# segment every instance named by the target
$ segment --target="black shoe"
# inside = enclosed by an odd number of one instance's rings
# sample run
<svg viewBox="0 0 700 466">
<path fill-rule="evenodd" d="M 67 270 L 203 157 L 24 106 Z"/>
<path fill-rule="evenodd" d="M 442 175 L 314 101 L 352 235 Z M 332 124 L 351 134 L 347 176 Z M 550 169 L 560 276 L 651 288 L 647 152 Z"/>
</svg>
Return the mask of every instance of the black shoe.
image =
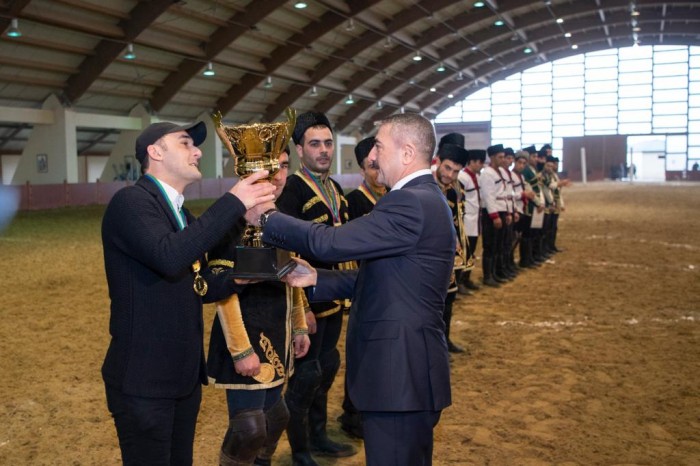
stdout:
<svg viewBox="0 0 700 466">
<path fill-rule="evenodd" d="M 467 286 L 463 284 L 459 284 L 458 287 L 458 293 L 461 295 L 470 296 L 474 294 Z"/>
<path fill-rule="evenodd" d="M 351 438 L 357 438 L 364 439 L 361 417 L 360 413 L 353 414 L 347 413 L 349 412 L 345 412 L 336 419 L 340 424 L 341 429 Z"/>
<path fill-rule="evenodd" d="M 311 440 L 311 447 L 310 449 L 313 454 L 324 457 L 348 457 L 357 454 L 357 450 L 353 445 L 336 442 L 327 437 L 324 438 Z"/>
<path fill-rule="evenodd" d="M 320 466 L 311 456 L 308 452 L 301 452 L 299 453 L 293 453 L 292 458 L 292 466 Z"/>
<path fill-rule="evenodd" d="M 477 284 L 473 282 L 470 280 L 467 281 L 462 284 L 468 289 L 471 290 L 476 291 L 480 290 L 481 287 Z"/>
<path fill-rule="evenodd" d="M 465 351 L 464 349 L 456 345 L 449 339 L 448 338 L 447 343 L 448 351 L 451 353 L 464 353 Z"/>
<path fill-rule="evenodd" d="M 485 279 L 481 282 L 486 286 L 493 287 L 497 288 L 500 287 L 500 283 L 495 280 L 491 277 L 489 278 Z"/>
</svg>

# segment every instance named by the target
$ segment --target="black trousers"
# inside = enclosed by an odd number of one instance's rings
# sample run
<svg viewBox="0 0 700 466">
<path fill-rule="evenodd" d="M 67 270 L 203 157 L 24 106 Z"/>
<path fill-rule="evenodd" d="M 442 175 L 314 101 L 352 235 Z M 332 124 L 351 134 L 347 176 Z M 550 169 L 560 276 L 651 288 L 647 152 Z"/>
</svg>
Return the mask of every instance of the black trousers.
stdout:
<svg viewBox="0 0 700 466">
<path fill-rule="evenodd" d="M 362 411 L 362 415 L 366 461 L 366 466 L 432 466 L 433 440 L 433 430 L 440 418 L 441 411 L 386 412 Z"/>
<path fill-rule="evenodd" d="M 468 256 L 466 257 L 475 257 L 479 236 L 468 236 Z"/>
<path fill-rule="evenodd" d="M 127 466 L 190 466 L 193 461 L 193 445 L 196 423 L 202 396 L 201 386 L 198 382 L 189 395 L 180 399 L 160 398 L 147 398 L 128 395 L 113 387 L 106 386 L 107 405 L 113 416 L 119 440 L 123 464 Z"/>
</svg>

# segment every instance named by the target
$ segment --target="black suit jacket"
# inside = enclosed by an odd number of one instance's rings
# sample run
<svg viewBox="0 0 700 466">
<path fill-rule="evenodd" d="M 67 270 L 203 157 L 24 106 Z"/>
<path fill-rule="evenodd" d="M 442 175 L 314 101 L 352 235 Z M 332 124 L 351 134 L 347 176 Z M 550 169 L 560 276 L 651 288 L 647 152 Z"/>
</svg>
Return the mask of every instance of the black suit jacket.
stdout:
<svg viewBox="0 0 700 466">
<path fill-rule="evenodd" d="M 438 411 L 451 404 L 449 361 L 442 316 L 447 289 L 454 262 L 455 236 L 451 213 L 433 177 L 426 174 L 413 180 L 399 190 L 393 190 L 381 198 L 369 214 L 336 228 L 300 221 L 280 213 L 271 215 L 264 229 L 264 241 L 330 262 L 360 259 L 359 270 L 341 272 L 319 270 L 318 284 L 311 299 L 353 298 L 348 327 L 346 350 L 347 367 L 346 376 L 350 397 L 359 411 Z"/>
<path fill-rule="evenodd" d="M 136 183 L 117 192 L 108 205 L 102 222 L 102 232 L 105 266 L 111 305 L 110 328 L 111 340 L 102 369 L 104 383 L 132 396 L 175 398 L 188 395 L 198 382 L 207 383 L 204 363 L 202 303 L 220 300 L 238 290 L 231 277 L 203 274 L 210 287 L 204 298 L 194 293 L 192 264 L 198 258 L 206 269 L 205 251 L 214 246 L 245 212 L 245 207 L 239 199 L 228 193 L 219 199 L 197 220 L 185 209 L 188 225 L 181 231 L 165 197 L 148 177 L 142 177 Z"/>
</svg>

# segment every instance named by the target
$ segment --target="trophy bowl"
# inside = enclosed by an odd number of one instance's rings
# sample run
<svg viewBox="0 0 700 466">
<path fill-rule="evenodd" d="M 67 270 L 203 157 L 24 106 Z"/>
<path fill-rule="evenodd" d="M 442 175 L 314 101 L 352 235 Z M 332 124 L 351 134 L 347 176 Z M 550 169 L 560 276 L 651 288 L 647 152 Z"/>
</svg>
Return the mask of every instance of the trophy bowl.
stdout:
<svg viewBox="0 0 700 466">
<path fill-rule="evenodd" d="M 289 107 L 285 112 L 287 122 L 257 123 L 229 126 L 223 124 L 221 112 L 217 112 L 212 116 L 218 136 L 233 158 L 236 176 L 243 178 L 262 170 L 269 170 L 268 181 L 280 170 L 279 155 L 289 142 L 296 123 L 296 112 Z M 256 226 L 247 225 L 240 244 L 236 249 L 236 258 L 232 276 L 239 278 L 259 280 L 278 280 L 294 268 L 296 262 L 292 261 L 289 252 L 264 245 L 262 239 L 262 229 Z"/>
</svg>

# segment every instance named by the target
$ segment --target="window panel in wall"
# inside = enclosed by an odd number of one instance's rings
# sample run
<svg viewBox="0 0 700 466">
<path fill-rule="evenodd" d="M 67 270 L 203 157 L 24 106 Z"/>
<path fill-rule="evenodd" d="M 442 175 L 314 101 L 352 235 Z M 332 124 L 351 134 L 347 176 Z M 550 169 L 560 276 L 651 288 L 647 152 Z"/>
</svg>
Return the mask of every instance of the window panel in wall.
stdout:
<svg viewBox="0 0 700 466">
<path fill-rule="evenodd" d="M 553 122 L 555 126 L 562 125 L 570 125 L 572 124 L 583 125 L 584 121 L 584 111 L 580 112 L 572 113 L 567 113 L 555 114 L 553 117 Z"/>
<path fill-rule="evenodd" d="M 536 96 L 534 97 L 523 97 L 521 104 L 523 109 L 542 108 L 551 108 L 552 104 L 552 100 L 550 96 Z"/>
<path fill-rule="evenodd" d="M 649 122 L 647 123 L 620 123 L 618 127 L 618 134 L 651 134 L 651 123 Z"/>
<path fill-rule="evenodd" d="M 644 58 L 648 59 L 652 57 L 653 50 L 652 47 L 625 47 L 618 50 L 620 62 L 624 60 L 638 60 Z"/>
<path fill-rule="evenodd" d="M 617 52 L 614 50 L 611 51 L 615 53 L 611 53 L 599 54 L 598 52 L 594 52 L 586 54 L 585 65 L 587 69 L 598 68 L 616 68 L 618 63 L 618 59 Z"/>
<path fill-rule="evenodd" d="M 497 116 L 494 114 L 491 121 L 492 128 L 495 127 L 520 127 L 521 123 L 521 119 L 519 113 L 518 115 L 504 116 Z"/>
<path fill-rule="evenodd" d="M 545 73 L 532 73 L 527 71 L 522 74 L 521 79 L 522 86 L 523 88 L 530 85 L 534 85 L 548 83 L 552 83 L 552 77 L 551 72 Z"/>
<path fill-rule="evenodd" d="M 492 98 L 496 98 L 496 95 L 510 93 L 517 93 L 519 94 L 521 86 L 520 79 L 513 79 L 510 77 L 504 80 L 498 81 L 492 85 Z"/>
<path fill-rule="evenodd" d="M 548 119 L 546 120 L 522 120 L 522 129 L 523 133 L 529 133 L 543 131 L 548 131 L 548 132 L 552 130 L 552 121 Z"/>
<path fill-rule="evenodd" d="M 523 109 L 522 116 L 523 121 L 530 120 L 544 120 L 549 119 L 550 121 L 552 116 L 550 108 L 542 108 L 538 109 Z"/>
<path fill-rule="evenodd" d="M 506 128 L 501 128 L 493 127 L 491 131 L 491 135 L 492 141 L 498 141 L 498 143 L 502 143 L 501 141 L 508 139 L 509 140 L 520 140 L 521 132 L 520 127 Z"/>
<path fill-rule="evenodd" d="M 535 144 L 538 148 L 542 145 L 551 141 L 552 137 L 551 132 L 523 132 L 521 137 L 522 141 L 527 141 L 523 144 L 531 145 L 529 144 Z"/>
<path fill-rule="evenodd" d="M 591 131 L 596 131 L 596 134 L 615 134 L 617 131 L 617 118 L 585 118 L 585 130 L 587 134 Z M 605 133 L 600 133 L 601 130 Z"/>
<path fill-rule="evenodd" d="M 700 68 L 700 55 L 695 55 L 691 54 L 689 57 L 688 63 L 690 68 Z"/>
<path fill-rule="evenodd" d="M 652 91 L 652 85 L 638 85 L 621 87 L 617 90 L 620 98 L 631 97 L 647 97 L 651 95 Z"/>
<path fill-rule="evenodd" d="M 674 89 L 672 90 L 655 90 L 653 94 L 653 99 L 654 103 L 661 102 L 684 102 L 684 103 L 688 101 L 688 93 L 686 89 Z"/>
<path fill-rule="evenodd" d="M 666 131 L 676 132 L 681 131 L 687 131 L 687 117 L 684 115 L 658 116 L 654 115 L 652 119 L 652 127 L 654 133 L 660 133 Z"/>
<path fill-rule="evenodd" d="M 663 89 L 687 89 L 688 81 L 686 76 L 677 76 L 675 77 L 654 77 L 653 82 L 653 86 L 654 90 Z"/>
<path fill-rule="evenodd" d="M 654 58 L 653 56 L 654 63 L 683 63 L 687 62 L 688 58 L 688 51 L 687 47 L 683 46 L 679 47 L 674 46 L 674 49 L 664 49 L 663 46 L 655 46 L 654 49 Z"/>
<path fill-rule="evenodd" d="M 479 111 L 467 110 L 466 108 L 462 115 L 462 120 L 465 122 L 470 122 L 491 121 L 491 111 Z"/>
<path fill-rule="evenodd" d="M 686 161 L 686 153 L 679 154 L 681 153 L 667 153 L 666 158 L 666 170 L 671 171 L 684 170 Z"/>
<path fill-rule="evenodd" d="M 585 93 L 582 84 L 582 86 L 576 88 L 570 89 L 555 89 L 553 92 L 553 99 L 556 101 L 584 100 Z"/>
<path fill-rule="evenodd" d="M 578 125 L 555 125 L 553 128 L 553 133 L 554 137 L 575 137 L 584 135 L 584 127 L 582 123 Z"/>
<path fill-rule="evenodd" d="M 686 63 L 668 63 L 664 64 L 655 64 L 653 67 L 653 74 L 655 77 L 658 76 L 673 77 L 671 76 L 681 76 L 685 77 L 688 71 Z"/>
<path fill-rule="evenodd" d="M 604 105 L 608 105 L 612 103 L 616 103 L 618 99 L 617 93 L 600 93 L 598 94 L 587 94 L 585 101 L 586 106 Z"/>
<path fill-rule="evenodd" d="M 688 132 L 691 133 L 698 133 L 699 136 L 700 134 L 700 121 L 696 120 L 694 121 L 689 121 L 688 124 Z"/>
<path fill-rule="evenodd" d="M 516 104 L 511 105 L 505 104 L 498 105 L 492 105 L 492 112 L 493 118 L 503 115 L 515 115 L 519 116 L 521 114 L 521 110 L 520 105 Z"/>
<path fill-rule="evenodd" d="M 700 81 L 696 82 L 690 82 L 688 88 L 688 92 L 691 96 L 696 95 L 700 95 Z"/>
<path fill-rule="evenodd" d="M 700 108 L 693 107 L 691 108 L 690 108 L 688 112 L 688 116 L 689 120 L 700 120 Z"/>
<path fill-rule="evenodd" d="M 634 98 L 620 98 L 618 102 L 618 106 L 620 110 L 644 110 L 651 109 L 652 105 L 652 101 L 651 97 L 638 97 Z"/>
<path fill-rule="evenodd" d="M 601 93 L 616 92 L 618 88 L 618 84 L 616 80 L 609 80 L 607 81 L 587 81 L 585 85 L 585 92 L 589 94 L 596 93 Z"/>
<path fill-rule="evenodd" d="M 660 103 L 654 102 L 653 107 L 653 115 L 673 115 L 682 114 L 685 116 L 687 113 L 688 108 L 686 102 Z"/>
<path fill-rule="evenodd" d="M 492 93 L 492 104 L 515 104 L 519 103 L 521 99 L 520 96 L 520 91 L 516 92 L 512 92 Z"/>
<path fill-rule="evenodd" d="M 620 73 L 627 73 L 646 72 L 652 70 L 652 64 L 651 60 L 646 59 L 642 60 L 621 60 L 619 63 L 619 69 Z"/>
<path fill-rule="evenodd" d="M 587 106 L 585 110 L 585 118 L 598 118 L 602 117 L 615 118 L 618 112 L 617 105 L 602 105 L 598 106 Z"/>
<path fill-rule="evenodd" d="M 690 81 L 696 81 L 694 82 L 700 81 L 700 69 L 690 69 L 689 72 L 688 76 Z"/>
<path fill-rule="evenodd" d="M 675 152 L 682 153 L 686 152 L 687 146 L 687 135 L 673 135 L 675 136 L 670 136 L 666 138 L 666 150 L 669 152 Z"/>
<path fill-rule="evenodd" d="M 459 104 L 451 106 L 439 114 L 436 118 L 436 122 L 462 122 L 462 101 Z"/>
<path fill-rule="evenodd" d="M 553 68 L 552 74 L 556 82 L 558 78 L 567 77 L 576 77 L 583 76 L 585 71 L 583 64 L 556 64 Z"/>
<path fill-rule="evenodd" d="M 700 133 L 696 133 L 692 134 L 688 134 L 688 146 L 700 146 Z"/>
<path fill-rule="evenodd" d="M 620 111 L 618 115 L 618 119 L 620 123 L 627 123 L 640 122 L 650 123 L 652 118 L 652 114 L 651 110 L 633 110 L 631 111 Z"/>
<path fill-rule="evenodd" d="M 688 151 L 688 157 L 691 158 L 696 159 L 700 159 L 700 146 L 689 146 Z"/>
<path fill-rule="evenodd" d="M 582 99 L 577 101 L 555 101 L 553 104 L 553 113 L 556 114 L 560 113 L 583 112 L 584 110 L 584 103 Z"/>
<path fill-rule="evenodd" d="M 552 88 L 551 84 L 529 84 L 531 85 L 523 86 L 521 91 L 523 98 L 527 96 L 551 96 L 552 92 Z"/>
<path fill-rule="evenodd" d="M 557 78 L 552 84 L 553 89 L 571 89 L 582 90 L 585 83 L 583 73 L 582 75 Z"/>
<path fill-rule="evenodd" d="M 619 73 L 619 87 L 630 85 L 641 84 L 651 84 L 653 74 L 649 71 L 645 72 L 627 73 Z"/>
<path fill-rule="evenodd" d="M 585 75 L 585 79 L 588 81 L 598 81 L 617 80 L 618 74 L 617 68 L 602 68 L 600 69 L 587 69 Z"/>
<path fill-rule="evenodd" d="M 700 107 L 700 95 L 691 95 L 688 100 L 689 107 L 693 107 L 697 108 Z"/>
</svg>

